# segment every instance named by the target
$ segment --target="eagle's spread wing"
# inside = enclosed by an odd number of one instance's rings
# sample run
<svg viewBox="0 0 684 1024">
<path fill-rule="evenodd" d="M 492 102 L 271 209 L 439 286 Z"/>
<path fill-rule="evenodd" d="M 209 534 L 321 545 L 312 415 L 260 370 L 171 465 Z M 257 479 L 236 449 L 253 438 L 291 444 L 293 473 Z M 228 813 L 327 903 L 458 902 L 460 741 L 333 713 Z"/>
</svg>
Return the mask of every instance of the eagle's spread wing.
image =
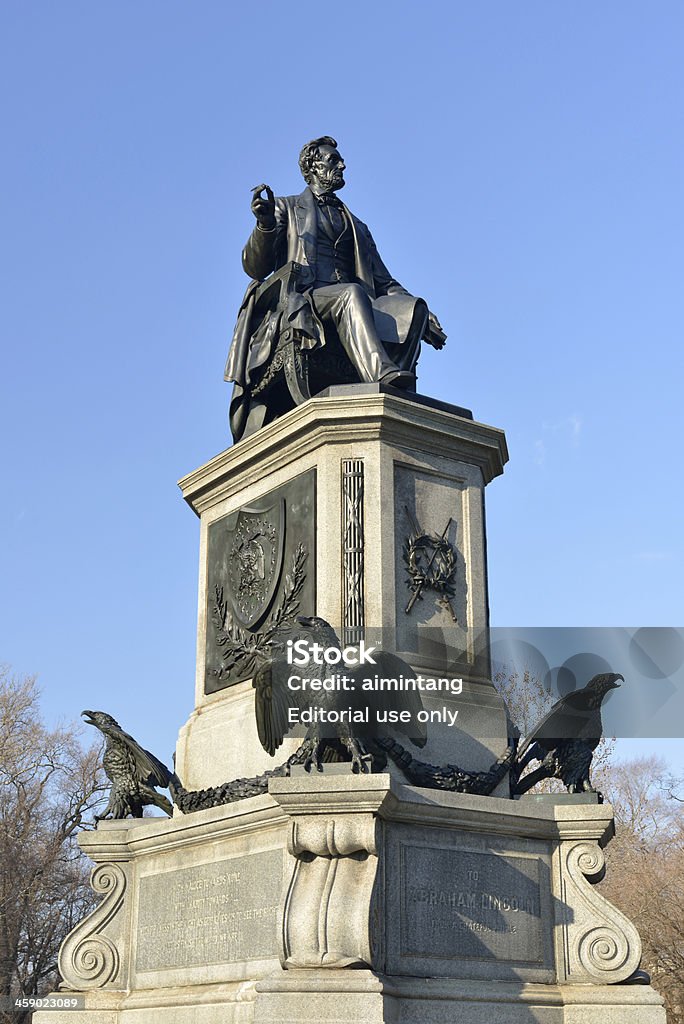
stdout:
<svg viewBox="0 0 684 1024">
<path fill-rule="evenodd" d="M 623 676 L 617 673 L 609 673 L 595 676 L 580 690 L 569 693 L 556 702 L 534 728 L 519 749 L 519 760 L 534 742 L 538 743 L 542 748 L 549 750 L 563 740 L 592 739 L 598 742 L 601 730 L 600 701 L 596 704 L 597 688 L 602 688 L 600 693 L 605 693 L 606 688 L 605 684 L 615 684 L 618 678 L 624 681 Z M 592 730 L 599 734 L 587 736 Z"/>
<path fill-rule="evenodd" d="M 252 683 L 255 690 L 255 712 L 258 735 L 263 748 L 272 756 L 281 745 L 285 735 L 289 731 L 288 708 L 292 703 L 292 696 L 289 692 L 283 674 L 283 668 L 278 663 L 269 661 L 261 665 L 255 673 Z"/>
<path fill-rule="evenodd" d="M 577 691 L 563 697 L 553 705 L 542 719 L 537 723 L 532 732 L 526 739 L 524 746 L 520 748 L 520 753 L 534 742 L 539 742 L 543 746 L 556 743 L 564 739 L 572 739 L 577 735 L 588 714 L 587 698 L 584 691 Z"/>
<path fill-rule="evenodd" d="M 111 736 L 125 745 L 131 756 L 137 781 L 145 785 L 167 787 L 172 775 L 165 765 L 161 762 L 151 753 L 139 745 L 135 739 L 119 727 L 110 727 Z"/>
</svg>

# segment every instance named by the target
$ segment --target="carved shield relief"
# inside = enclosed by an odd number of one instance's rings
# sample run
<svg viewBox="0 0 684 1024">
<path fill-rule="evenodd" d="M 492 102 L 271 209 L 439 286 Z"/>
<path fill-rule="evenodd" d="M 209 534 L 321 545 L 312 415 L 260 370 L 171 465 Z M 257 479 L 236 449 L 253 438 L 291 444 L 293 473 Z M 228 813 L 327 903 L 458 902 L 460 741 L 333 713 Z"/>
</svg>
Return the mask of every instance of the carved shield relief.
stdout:
<svg viewBox="0 0 684 1024">
<path fill-rule="evenodd" d="M 315 471 L 311 470 L 255 501 L 210 524 L 208 531 L 205 692 L 211 693 L 251 677 L 261 654 L 267 655 L 272 635 L 293 623 L 296 614 L 315 614 Z"/>
<path fill-rule="evenodd" d="M 240 509 L 236 516 L 233 530 L 228 530 L 231 539 L 228 564 L 228 574 L 229 582 L 228 595 L 234 618 L 243 627 L 254 629 L 263 619 L 272 603 L 281 574 L 285 531 L 285 502 L 283 497 L 274 502 Z"/>
</svg>

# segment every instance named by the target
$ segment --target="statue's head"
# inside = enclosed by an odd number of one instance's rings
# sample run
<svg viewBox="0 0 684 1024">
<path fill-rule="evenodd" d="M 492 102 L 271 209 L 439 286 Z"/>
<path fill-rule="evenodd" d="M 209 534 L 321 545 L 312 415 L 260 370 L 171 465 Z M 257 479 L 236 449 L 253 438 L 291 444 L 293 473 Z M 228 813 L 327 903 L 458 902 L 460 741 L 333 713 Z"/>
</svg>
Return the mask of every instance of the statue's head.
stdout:
<svg viewBox="0 0 684 1024">
<path fill-rule="evenodd" d="M 345 169 L 345 164 L 337 149 L 337 141 L 328 135 L 309 141 L 302 149 L 299 158 L 299 165 L 305 181 L 317 192 L 337 191 L 343 187 L 345 183 L 343 173 Z"/>
</svg>

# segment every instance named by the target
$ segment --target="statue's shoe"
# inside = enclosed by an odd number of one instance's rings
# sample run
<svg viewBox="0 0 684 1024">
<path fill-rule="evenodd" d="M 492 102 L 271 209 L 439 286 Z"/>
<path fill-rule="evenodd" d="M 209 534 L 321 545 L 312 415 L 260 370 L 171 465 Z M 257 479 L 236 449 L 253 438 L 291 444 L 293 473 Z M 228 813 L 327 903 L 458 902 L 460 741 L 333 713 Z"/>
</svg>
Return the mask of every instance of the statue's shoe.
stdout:
<svg viewBox="0 0 684 1024">
<path fill-rule="evenodd" d="M 396 370 L 383 375 L 380 379 L 380 383 L 386 385 L 401 389 L 415 389 L 416 381 L 416 375 L 408 371 Z"/>
</svg>

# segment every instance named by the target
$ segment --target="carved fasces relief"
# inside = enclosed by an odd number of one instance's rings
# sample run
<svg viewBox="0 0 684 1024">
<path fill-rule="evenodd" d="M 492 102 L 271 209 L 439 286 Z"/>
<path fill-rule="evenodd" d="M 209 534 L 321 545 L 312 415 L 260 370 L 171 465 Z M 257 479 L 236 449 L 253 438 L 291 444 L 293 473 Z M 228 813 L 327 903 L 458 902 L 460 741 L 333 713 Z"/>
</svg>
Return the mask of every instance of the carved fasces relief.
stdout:
<svg viewBox="0 0 684 1024">
<path fill-rule="evenodd" d="M 121 915 L 127 881 L 124 870 L 118 864 L 106 863 L 96 867 L 91 874 L 91 885 L 94 891 L 104 896 L 99 906 L 76 926 L 63 943 L 59 954 L 58 965 L 63 981 L 59 988 L 74 991 L 82 991 L 107 987 L 126 988 L 117 942 L 122 928 L 116 929 L 116 935 L 106 935 L 105 931 L 117 915 Z"/>
<path fill-rule="evenodd" d="M 288 842 L 288 851 L 295 860 L 284 903 L 282 964 L 286 969 L 309 968 L 377 967 L 382 957 L 381 942 L 382 907 L 380 890 L 376 883 L 379 862 L 378 837 L 379 822 L 370 815 L 347 815 L 337 818 L 298 818 L 292 821 Z"/>
<path fill-rule="evenodd" d="M 267 655 L 271 639 L 277 630 L 288 627 L 298 613 L 315 614 L 315 473 L 313 469 L 211 524 L 208 528 L 205 692 L 211 693 L 251 677 L 259 654 Z"/>
<path fill-rule="evenodd" d="M 604 854 L 596 843 L 583 841 L 574 843 L 561 843 L 557 854 L 560 890 L 556 913 L 558 933 L 557 948 L 557 963 L 560 982 L 605 984 L 623 983 L 638 969 L 641 957 L 641 942 L 636 928 L 625 916 L 594 889 L 593 885 L 603 877 L 605 862 Z"/>
<path fill-rule="evenodd" d="M 344 644 L 357 644 L 363 639 L 365 622 L 364 565 L 365 548 L 364 525 L 364 464 L 362 459 L 348 459 L 342 461 L 342 557 L 343 563 L 342 584 L 343 638 Z"/>
</svg>

